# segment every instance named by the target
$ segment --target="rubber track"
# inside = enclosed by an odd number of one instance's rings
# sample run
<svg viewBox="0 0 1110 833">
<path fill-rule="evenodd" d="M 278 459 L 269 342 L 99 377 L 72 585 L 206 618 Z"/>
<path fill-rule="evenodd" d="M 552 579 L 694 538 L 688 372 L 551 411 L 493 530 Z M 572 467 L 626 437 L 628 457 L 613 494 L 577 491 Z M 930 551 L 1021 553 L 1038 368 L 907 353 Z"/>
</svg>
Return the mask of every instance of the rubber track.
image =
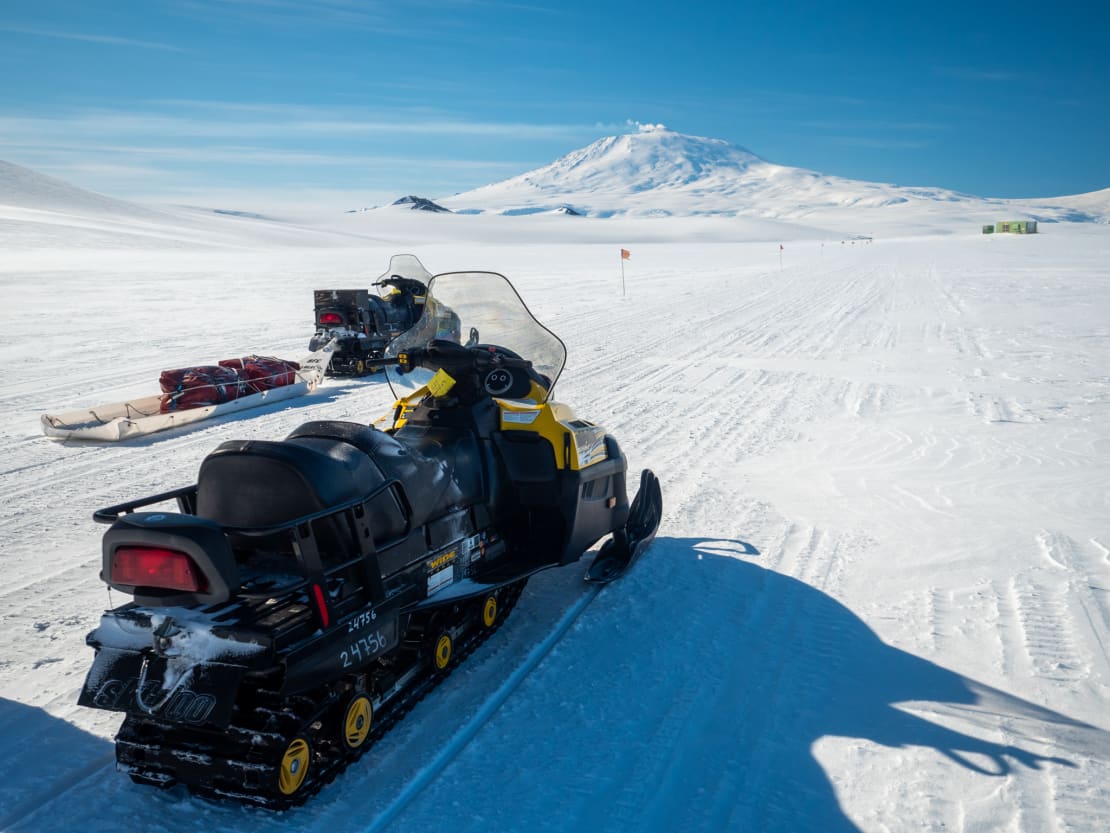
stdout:
<svg viewBox="0 0 1110 833">
<path fill-rule="evenodd" d="M 259 692 L 260 698 L 274 698 L 277 707 L 265 710 L 271 718 L 286 725 L 288 732 L 260 731 L 257 727 L 229 725 L 221 748 L 215 744 L 208 744 L 182 733 L 178 726 L 145 719 L 127 719 L 117 738 L 117 758 L 120 769 L 138 777 L 158 781 L 167 777 L 160 769 L 145 769 L 140 761 L 128 761 L 132 746 L 140 751 L 147 746 L 140 733 L 152 731 L 162 738 L 183 738 L 176 748 L 171 740 L 158 748 L 158 755 L 179 755 L 182 760 L 206 760 L 226 780 L 240 780 L 226 777 L 238 772 L 256 779 L 262 767 L 270 770 L 264 775 L 276 784 L 277 766 L 291 737 L 300 729 L 318 720 L 334 706 L 334 700 L 326 696 L 321 699 L 299 696 L 281 700 L 275 692 Z M 375 713 L 373 727 L 366 741 L 355 753 L 345 751 L 338 742 L 330 743 L 324 736 L 312 739 L 313 757 L 307 780 L 295 795 L 287 797 L 277 793 L 242 791 L 222 788 L 202 781 L 191 782 L 184 775 L 174 775 L 174 781 L 185 784 L 193 794 L 216 799 L 230 799 L 275 810 L 282 810 L 303 804 L 355 762 L 448 676 L 507 620 L 523 591 L 526 579 L 512 585 L 504 601 L 503 612 L 492 627 L 471 629 L 454 647 L 456 659 L 443 671 L 428 669 Z M 239 736 L 243 754 L 236 754 L 237 743 L 227 744 L 227 735 Z"/>
</svg>

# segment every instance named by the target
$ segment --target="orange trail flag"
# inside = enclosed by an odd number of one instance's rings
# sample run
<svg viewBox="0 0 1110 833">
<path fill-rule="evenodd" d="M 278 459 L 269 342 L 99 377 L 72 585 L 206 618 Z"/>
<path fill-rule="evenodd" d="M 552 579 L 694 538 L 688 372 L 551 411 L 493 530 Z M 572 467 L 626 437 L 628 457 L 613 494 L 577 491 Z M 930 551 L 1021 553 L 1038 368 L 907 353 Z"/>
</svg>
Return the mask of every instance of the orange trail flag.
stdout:
<svg viewBox="0 0 1110 833">
<path fill-rule="evenodd" d="M 622 260 L 630 258 L 630 251 L 626 249 L 622 248 L 620 251 L 621 257 Z"/>
</svg>

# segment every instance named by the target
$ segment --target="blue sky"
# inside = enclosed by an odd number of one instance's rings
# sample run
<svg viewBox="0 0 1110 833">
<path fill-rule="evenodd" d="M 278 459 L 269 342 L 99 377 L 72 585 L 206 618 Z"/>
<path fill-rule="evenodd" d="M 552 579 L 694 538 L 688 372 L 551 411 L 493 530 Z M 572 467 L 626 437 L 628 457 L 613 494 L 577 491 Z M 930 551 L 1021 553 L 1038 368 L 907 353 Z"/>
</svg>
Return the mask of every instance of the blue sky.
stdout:
<svg viewBox="0 0 1110 833">
<path fill-rule="evenodd" d="M 114 0 L 0 0 L 0 157 L 114 196 L 252 208 L 271 200 L 361 207 L 410 193 L 440 197 L 522 173 L 604 136 L 629 131 L 634 122 L 662 123 L 683 133 L 726 139 L 771 161 L 858 179 L 947 188 L 992 197 L 1041 197 L 1110 188 L 1110 3 L 951 2 L 606 2 L 602 0 L 380 0 Z"/>
</svg>

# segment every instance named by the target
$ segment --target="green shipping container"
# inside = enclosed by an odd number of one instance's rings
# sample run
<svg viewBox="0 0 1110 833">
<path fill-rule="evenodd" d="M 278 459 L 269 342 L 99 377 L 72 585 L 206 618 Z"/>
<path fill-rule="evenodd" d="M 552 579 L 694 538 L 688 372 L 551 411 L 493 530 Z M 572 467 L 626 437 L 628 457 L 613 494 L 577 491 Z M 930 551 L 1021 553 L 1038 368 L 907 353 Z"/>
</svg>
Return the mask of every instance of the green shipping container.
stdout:
<svg viewBox="0 0 1110 833">
<path fill-rule="evenodd" d="M 997 231 L 1001 233 L 1005 233 L 1028 234 L 1037 233 L 1037 222 L 1032 220 L 1026 221 L 1010 221 L 997 224 Z M 986 233 L 984 226 L 984 233 Z"/>
</svg>

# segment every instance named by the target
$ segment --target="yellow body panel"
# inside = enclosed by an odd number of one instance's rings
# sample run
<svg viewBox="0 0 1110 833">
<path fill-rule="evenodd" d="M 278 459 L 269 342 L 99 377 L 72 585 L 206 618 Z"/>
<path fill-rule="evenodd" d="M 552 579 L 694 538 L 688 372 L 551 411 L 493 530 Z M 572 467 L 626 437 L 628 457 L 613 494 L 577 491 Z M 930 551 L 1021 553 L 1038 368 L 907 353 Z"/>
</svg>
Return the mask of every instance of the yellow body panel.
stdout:
<svg viewBox="0 0 1110 833">
<path fill-rule="evenodd" d="M 410 413 L 426 398 L 431 394 L 427 386 L 423 386 L 405 398 L 396 400 L 392 412 L 383 415 L 373 422 L 373 427 L 386 431 L 392 431 L 400 428 L 405 424 Z"/>
<path fill-rule="evenodd" d="M 537 403 L 532 400 L 516 400 L 494 399 L 501 411 L 501 431 L 527 431 L 537 433 L 551 444 L 557 469 L 581 470 L 608 459 L 604 428 L 578 418 L 569 406 L 558 402 Z M 381 416 L 373 425 L 381 430 L 397 430 L 405 424 L 409 415 L 430 394 L 429 387 L 425 386 L 395 403 L 393 413 Z"/>
<path fill-rule="evenodd" d="M 526 401 L 496 399 L 501 409 L 501 431 L 532 431 L 547 439 L 553 448 L 557 469 L 581 470 L 607 459 L 604 429 L 577 417 L 571 408 L 563 403 L 553 402 L 538 404 Z"/>
</svg>

